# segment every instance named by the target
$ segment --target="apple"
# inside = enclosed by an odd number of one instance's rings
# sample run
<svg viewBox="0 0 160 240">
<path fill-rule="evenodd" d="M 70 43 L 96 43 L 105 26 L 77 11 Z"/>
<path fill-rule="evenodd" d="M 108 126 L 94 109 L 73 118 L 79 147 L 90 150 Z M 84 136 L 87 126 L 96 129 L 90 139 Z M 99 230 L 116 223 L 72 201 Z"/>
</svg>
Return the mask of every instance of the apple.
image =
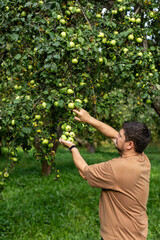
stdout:
<svg viewBox="0 0 160 240">
<path fill-rule="evenodd" d="M 67 140 L 71 142 L 74 142 L 74 139 L 71 137 L 70 136 Z"/>
<path fill-rule="evenodd" d="M 66 23 L 65 19 L 60 19 L 60 23 L 64 25 Z"/>
<path fill-rule="evenodd" d="M 61 35 L 64 39 L 66 36 L 66 32 L 61 32 Z"/>
<path fill-rule="evenodd" d="M 68 138 L 64 135 L 62 135 L 61 138 L 62 139 L 66 141 L 67 139 Z"/>
<path fill-rule="evenodd" d="M 114 31 L 114 35 L 117 35 L 118 33 L 118 31 Z"/>
<path fill-rule="evenodd" d="M 119 1 L 119 3 L 123 1 L 124 0 L 117 0 L 118 3 Z"/>
<path fill-rule="evenodd" d="M 128 48 L 123 48 L 123 52 L 126 53 L 128 52 Z"/>
<path fill-rule="evenodd" d="M 72 41 L 69 43 L 70 47 L 75 47 L 75 43 Z"/>
<path fill-rule="evenodd" d="M 41 121 L 37 122 L 41 125 L 43 125 L 43 121 Z"/>
<path fill-rule="evenodd" d="M 99 63 L 103 63 L 103 58 L 101 56 L 99 59 Z"/>
<path fill-rule="evenodd" d="M 150 17 L 154 17 L 154 12 L 150 12 L 149 16 L 150 14 Z"/>
<path fill-rule="evenodd" d="M 57 15 L 57 20 L 60 20 L 61 19 L 61 15 Z"/>
<path fill-rule="evenodd" d="M 68 89 L 67 92 L 67 94 L 71 95 L 75 93 L 74 92 L 72 89 Z"/>
<path fill-rule="evenodd" d="M 43 4 L 43 1 L 39 1 L 39 4 Z"/>
<path fill-rule="evenodd" d="M 14 118 L 11 122 L 12 126 L 16 125 L 15 124 L 15 122 Z"/>
<path fill-rule="evenodd" d="M 9 177 L 9 173 L 7 172 L 5 172 L 4 175 L 4 177 Z"/>
<path fill-rule="evenodd" d="M 81 13 L 81 9 L 80 8 L 76 8 L 76 13 Z"/>
<path fill-rule="evenodd" d="M 71 12 L 73 9 L 73 7 L 71 6 L 68 8 Z"/>
<path fill-rule="evenodd" d="M 71 130 L 71 126 L 69 125 L 68 124 L 65 128 L 66 131 L 70 131 Z"/>
<path fill-rule="evenodd" d="M 107 38 L 103 38 L 102 41 L 102 43 L 106 43 L 107 42 Z"/>
<path fill-rule="evenodd" d="M 19 160 L 15 157 L 14 157 L 11 159 L 15 162 Z"/>
<path fill-rule="evenodd" d="M 142 55 L 143 57 L 143 53 L 141 52 L 140 51 L 137 55 L 141 57 Z"/>
<path fill-rule="evenodd" d="M 96 14 L 96 18 L 101 18 L 101 14 Z"/>
<path fill-rule="evenodd" d="M 155 69 L 155 65 L 153 63 L 150 67 L 151 70 L 154 70 Z"/>
<path fill-rule="evenodd" d="M 149 73 L 149 76 L 152 77 L 153 77 L 153 73 Z"/>
<path fill-rule="evenodd" d="M 72 62 L 73 64 L 77 64 L 78 63 L 78 59 L 74 58 L 73 60 L 72 58 Z"/>
<path fill-rule="evenodd" d="M 73 109 L 74 109 L 74 103 L 69 103 L 68 106 L 68 108 Z"/>
<path fill-rule="evenodd" d="M 110 44 L 114 46 L 115 44 L 116 46 L 116 41 L 115 40 L 111 40 L 110 43 Z"/>
<path fill-rule="evenodd" d="M 136 38 L 136 40 L 138 43 L 142 43 L 143 39 L 141 38 Z"/>
<path fill-rule="evenodd" d="M 82 103 L 81 99 L 76 99 L 75 102 L 78 102 L 82 104 Z"/>
<path fill-rule="evenodd" d="M 32 85 L 36 82 L 33 80 L 31 80 L 30 83 Z"/>
<path fill-rule="evenodd" d="M 55 101 L 54 104 L 55 107 L 58 107 L 58 101 Z"/>
<path fill-rule="evenodd" d="M 43 108 L 46 108 L 46 104 L 47 106 L 46 102 L 43 102 L 42 105 Z"/>
<path fill-rule="evenodd" d="M 49 147 L 51 148 L 55 145 L 53 143 L 49 143 L 48 146 Z"/>
<path fill-rule="evenodd" d="M 103 95 L 103 99 L 106 100 L 108 98 L 108 94 L 107 93 Z"/>
<path fill-rule="evenodd" d="M 117 14 L 117 10 L 115 9 L 116 10 L 112 10 L 112 14 Z"/>
<path fill-rule="evenodd" d="M 125 9 L 122 7 L 121 7 L 119 8 L 119 12 L 121 12 Z"/>
<path fill-rule="evenodd" d="M 104 37 L 104 33 L 102 32 L 100 32 L 98 36 L 98 37 L 103 38 Z"/>
<path fill-rule="evenodd" d="M 6 6 L 5 10 L 6 8 L 6 11 L 9 11 L 9 6 Z"/>
<path fill-rule="evenodd" d="M 70 134 L 68 131 L 64 131 L 63 133 L 65 136 L 69 136 Z"/>
<path fill-rule="evenodd" d="M 75 133 L 74 132 L 70 132 L 70 137 L 74 138 L 75 137 Z"/>
<path fill-rule="evenodd" d="M 25 17 L 27 15 L 25 11 L 22 11 L 21 14 L 22 17 Z"/>
<path fill-rule="evenodd" d="M 40 120 L 41 118 L 41 116 L 39 115 L 35 115 L 35 119 L 37 120 Z"/>
<path fill-rule="evenodd" d="M 70 14 L 71 16 L 71 13 L 68 9 L 67 11 L 66 9 L 65 14 L 69 16 Z"/>
<path fill-rule="evenodd" d="M 62 130 L 65 130 L 66 124 L 65 122 L 61 127 Z"/>
<path fill-rule="evenodd" d="M 133 17 L 128 20 L 131 20 L 129 21 L 133 23 L 137 20 Z"/>
<path fill-rule="evenodd" d="M 30 65 L 28 67 L 29 70 L 33 69 L 33 67 L 34 66 Z"/>
<path fill-rule="evenodd" d="M 83 101 L 86 103 L 88 103 L 88 99 L 86 97 Z"/>
<path fill-rule="evenodd" d="M 141 23 L 141 19 L 139 18 L 137 18 L 136 21 L 137 24 L 140 24 Z"/>
<path fill-rule="evenodd" d="M 134 39 L 134 35 L 132 34 L 131 34 L 128 36 L 128 40 L 133 40 Z"/>
<path fill-rule="evenodd" d="M 49 142 L 48 139 L 44 139 L 42 142 L 43 145 L 49 144 L 47 143 Z"/>
<path fill-rule="evenodd" d="M 30 100 L 31 96 L 30 98 L 30 95 L 27 95 L 25 96 L 26 100 Z"/>
</svg>

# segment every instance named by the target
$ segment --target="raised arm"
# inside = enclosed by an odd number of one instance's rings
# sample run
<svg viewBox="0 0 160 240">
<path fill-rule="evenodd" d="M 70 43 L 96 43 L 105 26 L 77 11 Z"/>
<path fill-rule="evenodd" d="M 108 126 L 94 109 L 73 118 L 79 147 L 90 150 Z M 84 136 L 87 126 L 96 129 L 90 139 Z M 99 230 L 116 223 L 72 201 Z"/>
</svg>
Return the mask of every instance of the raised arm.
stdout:
<svg viewBox="0 0 160 240">
<path fill-rule="evenodd" d="M 75 112 L 77 116 L 75 116 L 75 120 L 86 123 L 90 124 L 92 126 L 102 133 L 104 135 L 109 138 L 115 143 L 115 140 L 118 133 L 115 129 L 108 125 L 96 119 L 91 116 L 90 115 L 86 110 L 82 109 L 80 109 L 80 111 L 74 109 L 73 112 Z"/>
</svg>

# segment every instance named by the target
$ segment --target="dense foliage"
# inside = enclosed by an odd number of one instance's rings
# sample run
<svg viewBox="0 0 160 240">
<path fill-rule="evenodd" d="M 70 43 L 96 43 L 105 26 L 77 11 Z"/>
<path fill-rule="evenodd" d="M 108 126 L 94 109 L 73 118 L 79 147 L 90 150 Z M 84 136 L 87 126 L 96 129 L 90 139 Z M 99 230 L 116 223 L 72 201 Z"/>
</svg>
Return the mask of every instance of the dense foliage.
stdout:
<svg viewBox="0 0 160 240">
<path fill-rule="evenodd" d="M 43 171 L 47 163 L 53 165 L 59 137 L 62 133 L 72 141 L 75 135 L 82 135 L 89 140 L 93 137 L 94 130 L 85 125 L 74 123 L 71 111 L 74 107 L 84 107 L 95 117 L 107 122 L 113 126 L 119 128 L 124 120 L 138 119 L 148 124 L 155 136 L 158 132 L 158 117 L 152 107 L 154 100 L 158 96 L 160 87 L 158 77 L 158 58 L 159 54 L 158 31 L 158 21 L 159 17 L 157 1 L 127 1 L 117 0 L 111 10 L 103 9 L 98 5 L 84 1 L 43 1 L 5 0 L 0 2 L 0 62 L 1 66 L 0 77 L 0 96 L 1 122 L 0 133 L 2 146 L 8 148 L 9 165 L 1 173 L 1 186 L 3 187 L 5 179 L 9 177 L 9 172 L 18 161 L 16 149 L 20 146 L 27 151 L 33 146 L 35 147 L 35 156 L 42 161 Z"/>
</svg>

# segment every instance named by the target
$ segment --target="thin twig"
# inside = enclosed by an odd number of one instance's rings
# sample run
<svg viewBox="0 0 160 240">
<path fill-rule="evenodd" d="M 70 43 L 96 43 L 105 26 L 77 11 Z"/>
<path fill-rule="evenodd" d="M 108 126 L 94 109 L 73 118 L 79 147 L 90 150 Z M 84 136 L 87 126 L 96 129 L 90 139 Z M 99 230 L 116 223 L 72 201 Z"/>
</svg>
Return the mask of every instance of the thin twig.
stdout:
<svg viewBox="0 0 160 240">
<path fill-rule="evenodd" d="M 90 27 L 93 33 L 93 30 L 91 25 L 85 13 L 82 8 L 82 7 L 79 2 L 78 0 L 76 0 L 76 1 L 80 7 L 83 14 Z"/>
</svg>

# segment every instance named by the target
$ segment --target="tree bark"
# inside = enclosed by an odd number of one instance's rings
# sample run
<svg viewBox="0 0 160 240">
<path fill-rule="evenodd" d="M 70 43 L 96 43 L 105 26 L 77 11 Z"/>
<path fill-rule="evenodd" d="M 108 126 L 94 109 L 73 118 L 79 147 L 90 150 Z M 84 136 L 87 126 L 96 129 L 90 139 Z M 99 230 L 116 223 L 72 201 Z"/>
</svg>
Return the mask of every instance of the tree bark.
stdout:
<svg viewBox="0 0 160 240">
<path fill-rule="evenodd" d="M 52 165 L 49 165 L 46 159 L 44 158 L 42 162 L 41 168 L 41 172 L 42 176 L 47 176 L 51 174 L 52 169 Z M 55 154 L 58 148 L 59 144 L 59 143 L 60 142 L 56 141 L 52 143 L 54 144 L 54 145 L 51 151 L 53 151 Z"/>
<path fill-rule="evenodd" d="M 159 96 L 155 97 L 155 99 L 153 101 L 152 106 L 156 112 L 159 116 L 160 118 L 160 96 Z"/>
</svg>

